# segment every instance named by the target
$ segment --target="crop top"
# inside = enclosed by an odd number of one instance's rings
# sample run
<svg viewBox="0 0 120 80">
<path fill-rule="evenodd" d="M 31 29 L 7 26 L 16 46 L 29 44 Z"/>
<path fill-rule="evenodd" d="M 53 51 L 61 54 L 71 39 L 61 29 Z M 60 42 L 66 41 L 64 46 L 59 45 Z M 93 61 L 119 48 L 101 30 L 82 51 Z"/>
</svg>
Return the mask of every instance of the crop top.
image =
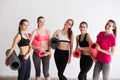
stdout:
<svg viewBox="0 0 120 80">
<path fill-rule="evenodd" d="M 70 41 L 67 35 L 63 35 L 61 32 L 61 30 L 58 35 L 58 39 L 62 42 L 70 42 Z"/>
<path fill-rule="evenodd" d="M 81 41 L 80 42 L 81 35 L 79 35 L 79 40 L 78 38 L 79 44 L 79 46 L 84 47 L 88 47 L 89 45 L 88 41 L 86 41 L 86 39 L 87 33 L 86 33 L 83 40 Z"/>
<path fill-rule="evenodd" d="M 23 38 L 21 34 L 20 33 L 21 39 L 18 44 L 19 47 L 26 46 L 28 46 L 30 41 L 31 40 Z"/>
<path fill-rule="evenodd" d="M 46 29 L 45 34 L 39 34 L 38 30 L 37 32 L 37 36 L 36 34 L 35 38 L 38 42 L 39 41 L 49 41 L 49 35 L 47 30 Z"/>
</svg>

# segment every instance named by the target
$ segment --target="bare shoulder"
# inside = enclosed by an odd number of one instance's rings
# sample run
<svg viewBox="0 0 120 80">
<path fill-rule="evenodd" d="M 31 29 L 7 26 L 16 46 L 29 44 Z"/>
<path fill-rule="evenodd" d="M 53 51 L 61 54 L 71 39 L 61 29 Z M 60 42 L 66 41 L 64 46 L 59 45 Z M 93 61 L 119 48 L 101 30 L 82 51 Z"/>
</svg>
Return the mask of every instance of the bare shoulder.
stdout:
<svg viewBox="0 0 120 80">
<path fill-rule="evenodd" d="M 91 43 L 92 41 L 92 40 L 89 33 L 87 33 L 86 40 Z"/>
<path fill-rule="evenodd" d="M 57 34 L 62 30 L 56 30 L 55 33 Z"/>
<path fill-rule="evenodd" d="M 88 37 L 89 39 L 90 35 L 88 32 L 86 37 Z"/>
<path fill-rule="evenodd" d="M 36 29 L 32 31 L 32 34 L 36 34 L 37 30 L 38 29 Z"/>
<path fill-rule="evenodd" d="M 16 38 L 21 38 L 21 36 L 18 32 L 15 37 Z"/>
<path fill-rule="evenodd" d="M 17 41 L 21 40 L 21 35 L 17 33 L 14 38 L 15 41 Z"/>
<path fill-rule="evenodd" d="M 45 30 L 49 33 L 50 33 L 50 30 L 46 28 Z"/>
</svg>

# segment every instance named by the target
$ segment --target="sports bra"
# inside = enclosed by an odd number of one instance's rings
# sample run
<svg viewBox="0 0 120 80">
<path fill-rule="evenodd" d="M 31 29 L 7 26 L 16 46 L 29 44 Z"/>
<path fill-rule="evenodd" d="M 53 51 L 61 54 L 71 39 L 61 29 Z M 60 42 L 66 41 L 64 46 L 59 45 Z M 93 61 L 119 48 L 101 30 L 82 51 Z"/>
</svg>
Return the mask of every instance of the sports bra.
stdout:
<svg viewBox="0 0 120 80">
<path fill-rule="evenodd" d="M 19 47 L 26 46 L 28 46 L 30 41 L 27 37 L 27 39 L 23 38 L 21 34 L 20 33 L 21 39 L 18 44 Z"/>
<path fill-rule="evenodd" d="M 37 34 L 35 37 L 36 40 L 39 41 L 49 41 L 49 35 L 47 30 L 45 30 L 45 34 L 39 34 L 38 29 L 37 32 L 36 30 Z"/>
<path fill-rule="evenodd" d="M 69 37 L 68 39 L 68 35 L 63 35 L 61 31 L 60 31 L 58 35 L 58 39 L 62 42 L 70 42 Z"/>
<path fill-rule="evenodd" d="M 88 41 L 86 39 L 87 33 L 86 33 L 83 40 L 81 42 L 80 39 L 81 35 L 79 35 L 79 40 L 78 38 L 79 42 L 79 46 L 84 47 L 88 47 L 89 45 Z"/>
</svg>

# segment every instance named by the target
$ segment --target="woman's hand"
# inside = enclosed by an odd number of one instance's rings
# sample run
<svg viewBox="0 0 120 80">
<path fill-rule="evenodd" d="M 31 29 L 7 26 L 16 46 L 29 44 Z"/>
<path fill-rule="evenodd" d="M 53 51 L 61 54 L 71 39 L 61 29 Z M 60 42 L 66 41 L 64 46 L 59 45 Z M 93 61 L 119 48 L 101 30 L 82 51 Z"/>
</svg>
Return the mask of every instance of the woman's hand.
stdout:
<svg viewBox="0 0 120 80">
<path fill-rule="evenodd" d="M 84 49 L 81 47 L 79 47 L 76 49 L 82 51 Z"/>
<path fill-rule="evenodd" d="M 38 50 L 42 52 L 45 52 L 45 49 L 40 47 L 37 47 Z"/>
<path fill-rule="evenodd" d="M 68 60 L 68 65 L 71 61 L 71 57 L 69 55 Z"/>
<path fill-rule="evenodd" d="M 8 58 L 6 58 L 5 61 L 5 65 L 8 66 L 9 66 Z"/>
<path fill-rule="evenodd" d="M 28 54 L 24 56 L 24 60 L 26 60 L 30 57 L 29 56 Z"/>
<path fill-rule="evenodd" d="M 48 54 L 51 58 L 51 53 L 49 52 L 45 52 L 44 56 L 48 56 Z"/>
<path fill-rule="evenodd" d="M 97 44 L 97 47 L 96 47 L 99 52 L 101 50 L 100 45 Z"/>
</svg>

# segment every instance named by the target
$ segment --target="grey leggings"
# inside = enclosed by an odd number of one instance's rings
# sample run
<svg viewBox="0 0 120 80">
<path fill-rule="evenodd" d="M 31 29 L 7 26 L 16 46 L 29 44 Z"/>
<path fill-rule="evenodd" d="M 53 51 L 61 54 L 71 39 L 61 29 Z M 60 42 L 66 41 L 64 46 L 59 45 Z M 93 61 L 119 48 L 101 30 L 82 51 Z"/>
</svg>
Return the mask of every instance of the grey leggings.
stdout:
<svg viewBox="0 0 120 80">
<path fill-rule="evenodd" d="M 38 77 L 40 77 L 41 69 L 41 61 L 42 59 L 43 69 L 43 73 L 45 78 L 48 77 L 49 77 L 49 61 L 50 57 L 49 56 L 39 57 L 37 53 L 34 51 L 33 54 L 33 60 L 35 68 L 36 74 L 35 76 Z"/>
<path fill-rule="evenodd" d="M 108 64 L 102 63 L 97 61 L 94 68 L 93 76 L 93 80 L 99 80 L 99 77 L 101 70 L 103 74 L 103 80 L 109 80 L 109 76 L 110 68 L 110 64 Z"/>
</svg>

